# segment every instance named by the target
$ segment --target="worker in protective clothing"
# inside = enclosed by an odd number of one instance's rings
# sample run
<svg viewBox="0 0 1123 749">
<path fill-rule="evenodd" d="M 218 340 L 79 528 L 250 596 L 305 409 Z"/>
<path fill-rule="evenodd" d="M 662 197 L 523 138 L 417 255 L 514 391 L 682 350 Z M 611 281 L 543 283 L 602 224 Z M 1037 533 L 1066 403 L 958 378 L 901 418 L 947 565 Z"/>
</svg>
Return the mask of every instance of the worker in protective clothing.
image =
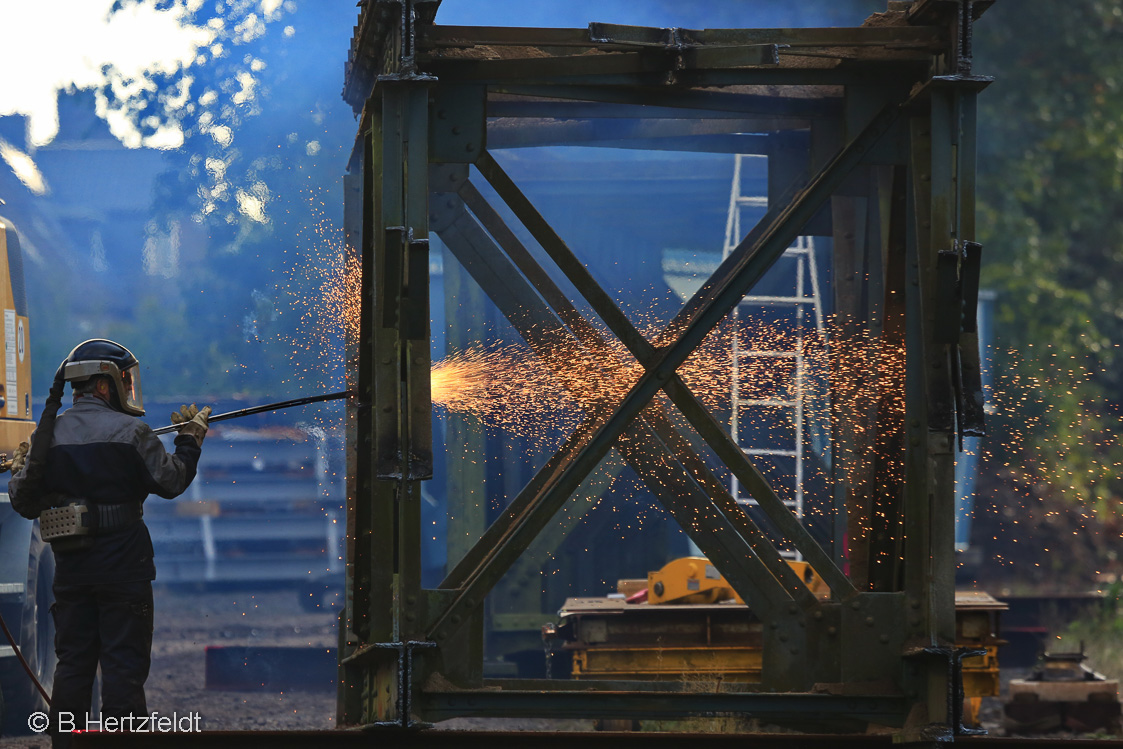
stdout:
<svg viewBox="0 0 1123 749">
<path fill-rule="evenodd" d="M 60 366 L 36 431 L 15 453 L 8 489 L 13 509 L 25 517 L 39 518 L 42 537 L 51 543 L 56 562 L 54 585 L 57 665 L 54 676 L 49 729 L 55 747 L 70 745 L 67 727 L 84 728 L 98 664 L 102 674 L 101 718 L 148 714 L 143 686 L 149 673 L 153 627 L 152 581 L 155 577 L 152 541 L 142 518 L 144 501 L 150 493 L 170 499 L 184 492 L 194 478 L 211 409 L 185 405 L 171 420 L 181 425 L 172 455 L 140 418 L 144 413 L 138 360 L 126 347 L 103 338 L 79 343 Z M 65 382 L 73 385 L 73 407 L 58 415 Z"/>
</svg>

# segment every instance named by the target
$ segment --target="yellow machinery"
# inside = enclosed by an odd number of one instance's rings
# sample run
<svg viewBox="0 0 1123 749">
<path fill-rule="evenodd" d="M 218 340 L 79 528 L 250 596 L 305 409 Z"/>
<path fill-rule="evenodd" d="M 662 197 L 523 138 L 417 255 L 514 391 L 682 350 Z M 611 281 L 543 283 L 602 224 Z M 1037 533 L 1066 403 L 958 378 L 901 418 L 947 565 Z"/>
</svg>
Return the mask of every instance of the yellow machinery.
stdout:
<svg viewBox="0 0 1123 749">
<path fill-rule="evenodd" d="M 17 235 L 11 223 L 0 217 L 0 309 L 3 313 L 3 367 L 0 379 L 0 452 L 10 457 L 19 443 L 27 439 L 35 427 L 31 418 L 31 373 L 26 302 L 23 281 L 22 258 Z"/>
<path fill-rule="evenodd" d="M 651 680 L 707 683 L 759 681 L 761 677 L 763 626 L 712 564 L 703 557 L 687 557 L 674 560 L 644 579 L 618 581 L 617 593 L 608 597 L 568 599 L 559 613 L 559 625 L 547 633 L 563 640 L 563 648 L 572 652 L 572 678 L 590 680 Z M 998 648 L 998 616 L 1007 606 L 981 591 L 965 591 L 956 594 L 956 646 L 987 651 L 985 655 L 963 659 L 966 722 L 975 724 L 982 697 L 999 695 Z M 819 597 L 829 598 L 829 588 L 805 562 L 788 561 L 810 590 Z"/>
<path fill-rule="evenodd" d="M 726 600 L 732 600 L 739 604 L 745 603 L 712 564 L 705 557 L 685 557 L 671 561 L 658 571 L 649 572 L 646 584 L 648 604 L 680 603 L 684 604 L 715 603 Z M 788 561 L 789 565 L 799 576 L 812 593 L 823 599 L 829 598 L 829 588 L 805 561 Z M 618 587 L 633 587 L 634 581 L 618 581 Z"/>
</svg>

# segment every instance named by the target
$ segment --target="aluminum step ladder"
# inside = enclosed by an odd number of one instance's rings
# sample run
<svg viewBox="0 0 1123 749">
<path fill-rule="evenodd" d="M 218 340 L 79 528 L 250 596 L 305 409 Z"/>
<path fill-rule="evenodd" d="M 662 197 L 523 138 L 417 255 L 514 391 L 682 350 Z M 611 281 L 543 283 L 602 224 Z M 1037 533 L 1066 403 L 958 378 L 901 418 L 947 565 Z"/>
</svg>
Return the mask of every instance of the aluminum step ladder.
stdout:
<svg viewBox="0 0 1123 749">
<path fill-rule="evenodd" d="M 784 294 L 757 294 L 755 288 L 739 302 L 733 313 L 731 437 L 752 460 L 784 502 L 802 522 L 804 511 L 804 463 L 808 406 L 812 394 L 808 384 L 809 367 L 804 350 L 809 321 L 814 323 L 816 334 L 825 341 L 823 308 L 813 238 L 801 235 L 761 281 L 774 284 L 778 281 L 786 284 Z M 735 161 L 722 258 L 727 257 L 768 207 L 767 196 L 748 194 L 742 188 L 745 174 L 758 159 L 762 169 L 765 157 L 737 154 Z M 791 334 L 778 336 L 778 345 L 761 346 L 745 335 L 745 321 L 754 320 L 778 327 L 786 314 Z M 774 393 L 757 393 L 752 382 L 752 373 L 780 367 L 791 370 L 790 384 Z M 747 511 L 758 504 L 732 475 L 731 494 Z M 763 425 L 770 422 L 785 435 L 778 439 L 764 439 L 760 433 Z M 801 560 L 797 551 L 779 548 L 786 558 Z M 790 419 L 790 430 L 781 428 L 785 419 Z M 752 216 L 753 222 L 741 221 Z M 791 466 L 790 472 L 780 466 Z"/>
</svg>

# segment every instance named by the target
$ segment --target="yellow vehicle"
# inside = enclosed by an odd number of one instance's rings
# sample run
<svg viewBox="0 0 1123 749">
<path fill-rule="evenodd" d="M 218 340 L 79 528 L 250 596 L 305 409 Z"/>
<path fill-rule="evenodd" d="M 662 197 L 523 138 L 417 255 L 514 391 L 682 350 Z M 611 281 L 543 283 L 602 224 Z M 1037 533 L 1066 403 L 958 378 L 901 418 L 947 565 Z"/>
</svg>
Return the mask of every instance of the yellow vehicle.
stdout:
<svg viewBox="0 0 1123 749">
<path fill-rule="evenodd" d="M 55 661 L 53 619 L 47 613 L 53 600 L 51 589 L 55 559 L 40 537 L 37 522 L 25 519 L 12 510 L 6 491 L 7 474 L 1 474 L 4 492 L 0 494 L 0 613 L 32 669 L 46 688 L 50 689 Z M 28 439 L 35 426 L 32 416 L 29 329 L 21 250 L 18 236 L 11 222 L 0 217 L 0 308 L 3 312 L 3 373 L 0 377 L 0 452 L 10 457 L 19 443 Z M 25 732 L 27 716 L 32 712 L 46 709 L 45 704 L 21 666 L 10 643 L 0 634 L 0 692 L 2 696 L 4 733 Z"/>
</svg>

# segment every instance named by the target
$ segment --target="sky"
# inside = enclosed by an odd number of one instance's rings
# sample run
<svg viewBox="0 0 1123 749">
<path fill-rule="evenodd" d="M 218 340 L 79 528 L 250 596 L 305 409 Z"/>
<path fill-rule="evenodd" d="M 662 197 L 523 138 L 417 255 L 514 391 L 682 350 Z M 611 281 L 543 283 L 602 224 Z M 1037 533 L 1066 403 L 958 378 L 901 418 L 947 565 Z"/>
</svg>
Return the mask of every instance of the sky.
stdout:
<svg viewBox="0 0 1123 749">
<path fill-rule="evenodd" d="M 0 115 L 26 116 L 26 146 L 0 139 L 0 157 L 28 189 L 40 196 L 50 190 L 31 152 L 54 141 L 59 131 L 58 96 L 66 92 L 93 91 L 97 116 L 106 122 L 112 135 L 128 148 L 171 149 L 183 146 L 188 118 L 194 118 L 197 126 L 208 130 L 217 143 L 230 142 L 232 133 L 226 124 L 205 122 L 207 107 L 218 99 L 217 92 L 196 86 L 196 72 L 208 63 L 240 53 L 238 48 L 264 35 L 269 25 L 281 22 L 296 9 L 293 0 L 220 0 L 204 5 L 204 0 L 176 0 L 158 3 L 123 0 L 54 0 L 47 2 L 0 0 L 0 28 L 15 29 L 0 47 L 0 70 L 6 71 L 0 90 Z M 254 98 L 257 80 L 266 63 L 249 55 L 235 77 L 240 88 L 232 95 L 235 103 L 245 104 Z M 291 37 L 296 29 L 286 25 L 283 33 Z"/>
</svg>

